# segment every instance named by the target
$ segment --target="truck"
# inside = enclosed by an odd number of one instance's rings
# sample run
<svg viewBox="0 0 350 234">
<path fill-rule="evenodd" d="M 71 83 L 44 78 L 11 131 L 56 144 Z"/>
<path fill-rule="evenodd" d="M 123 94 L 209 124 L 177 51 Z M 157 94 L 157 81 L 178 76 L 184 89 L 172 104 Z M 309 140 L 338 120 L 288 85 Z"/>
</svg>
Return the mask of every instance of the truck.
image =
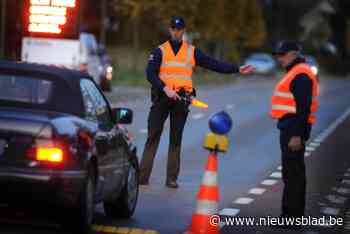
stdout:
<svg viewBox="0 0 350 234">
<path fill-rule="evenodd" d="M 101 88 L 104 91 L 111 91 L 111 85 L 112 76 L 113 69 L 111 64 L 106 64 L 99 51 L 95 36 L 89 33 L 80 33 L 79 39 L 52 38 L 36 37 L 23 37 L 22 41 L 21 58 L 22 61 L 27 62 L 44 64 L 60 66 L 82 71 L 87 72 Z"/>
</svg>

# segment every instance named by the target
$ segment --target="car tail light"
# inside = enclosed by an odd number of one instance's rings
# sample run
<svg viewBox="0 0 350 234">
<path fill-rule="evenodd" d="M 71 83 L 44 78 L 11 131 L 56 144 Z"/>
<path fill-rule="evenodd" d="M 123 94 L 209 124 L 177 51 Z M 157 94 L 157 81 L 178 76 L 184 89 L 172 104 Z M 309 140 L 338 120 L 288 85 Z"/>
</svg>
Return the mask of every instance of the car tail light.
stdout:
<svg viewBox="0 0 350 234">
<path fill-rule="evenodd" d="M 66 162 L 70 154 L 66 144 L 60 141 L 37 139 L 34 145 L 26 151 L 26 157 L 31 160 L 34 161 L 38 161 L 44 163 L 48 163 L 51 165 L 53 164 L 60 165 Z"/>
<path fill-rule="evenodd" d="M 63 150 L 59 148 L 39 147 L 36 150 L 36 160 L 40 161 L 44 161 L 58 163 L 63 162 Z"/>
</svg>

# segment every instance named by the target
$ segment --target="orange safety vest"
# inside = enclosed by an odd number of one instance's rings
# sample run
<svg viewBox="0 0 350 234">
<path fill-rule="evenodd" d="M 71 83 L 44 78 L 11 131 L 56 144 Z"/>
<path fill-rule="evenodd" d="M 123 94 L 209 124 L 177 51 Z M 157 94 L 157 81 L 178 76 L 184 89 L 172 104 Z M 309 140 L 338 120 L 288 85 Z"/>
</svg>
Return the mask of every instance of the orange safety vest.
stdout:
<svg viewBox="0 0 350 234">
<path fill-rule="evenodd" d="M 318 106 L 317 95 L 318 97 L 318 82 L 316 78 L 309 65 L 305 63 L 302 63 L 295 66 L 284 76 L 280 82 L 276 85 L 274 93 L 271 99 L 271 117 L 275 119 L 280 119 L 286 114 L 296 114 L 296 102 L 292 93 L 290 90 L 290 86 L 291 82 L 295 79 L 297 75 L 302 74 L 306 74 L 312 81 L 312 98 L 311 111 L 308 120 L 309 123 L 314 124 L 316 121 L 315 111 L 316 113 Z"/>
<path fill-rule="evenodd" d="M 169 41 L 168 41 L 158 47 L 162 50 L 162 62 L 160 68 L 159 76 L 166 86 L 176 91 L 178 91 L 182 88 L 189 92 L 192 92 L 193 86 L 192 80 L 193 68 L 195 65 L 194 53 L 195 47 L 183 41 L 181 47 L 175 56 Z"/>
</svg>

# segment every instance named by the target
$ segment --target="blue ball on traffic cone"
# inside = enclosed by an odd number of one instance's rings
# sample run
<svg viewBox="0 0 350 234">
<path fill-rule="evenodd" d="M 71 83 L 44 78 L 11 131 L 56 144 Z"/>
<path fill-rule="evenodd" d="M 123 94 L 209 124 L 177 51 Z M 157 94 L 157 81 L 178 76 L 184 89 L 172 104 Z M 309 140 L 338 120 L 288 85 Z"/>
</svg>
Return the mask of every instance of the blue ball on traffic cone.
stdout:
<svg viewBox="0 0 350 234">
<path fill-rule="evenodd" d="M 209 127 L 213 133 L 221 135 L 227 134 L 231 129 L 232 127 L 232 120 L 230 116 L 227 112 L 223 111 L 222 111 L 215 114 L 210 118 L 209 123 Z"/>
</svg>

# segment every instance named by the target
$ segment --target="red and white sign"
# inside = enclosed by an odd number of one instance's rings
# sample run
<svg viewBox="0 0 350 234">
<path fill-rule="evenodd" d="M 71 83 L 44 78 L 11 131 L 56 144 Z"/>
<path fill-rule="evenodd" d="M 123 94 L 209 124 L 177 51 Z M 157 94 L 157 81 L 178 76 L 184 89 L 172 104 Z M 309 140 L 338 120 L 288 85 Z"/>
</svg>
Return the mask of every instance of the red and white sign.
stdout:
<svg viewBox="0 0 350 234">
<path fill-rule="evenodd" d="M 29 15 L 29 24 L 28 28 L 29 32 L 35 32 L 59 34 L 62 32 L 62 28 L 67 22 L 68 12 L 67 14 L 69 8 L 76 8 L 76 0 L 30 0 Z"/>
</svg>

